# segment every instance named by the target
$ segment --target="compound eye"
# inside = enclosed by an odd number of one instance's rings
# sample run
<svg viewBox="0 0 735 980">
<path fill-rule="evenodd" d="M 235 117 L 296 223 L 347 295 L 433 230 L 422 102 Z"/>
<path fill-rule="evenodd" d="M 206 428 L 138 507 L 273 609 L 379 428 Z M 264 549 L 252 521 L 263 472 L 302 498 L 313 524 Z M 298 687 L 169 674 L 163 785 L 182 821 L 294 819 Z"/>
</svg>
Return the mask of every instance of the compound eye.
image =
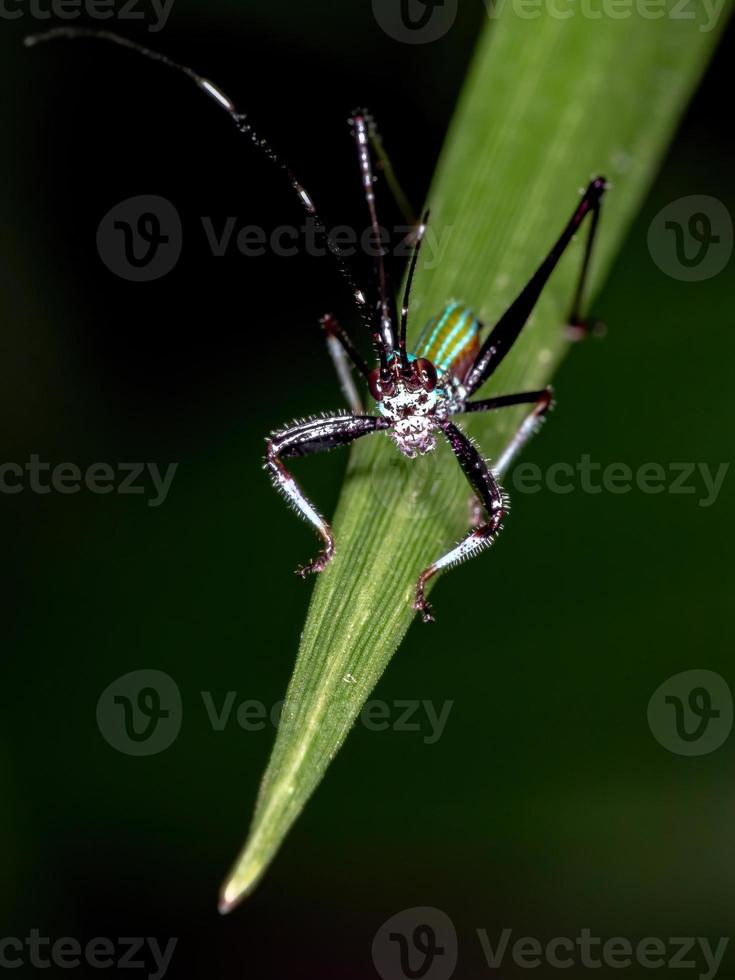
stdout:
<svg viewBox="0 0 735 980">
<path fill-rule="evenodd" d="M 375 400 L 381 402 L 385 397 L 389 397 L 394 393 L 395 387 L 392 381 L 383 382 L 381 379 L 380 369 L 377 368 L 370 372 L 368 379 L 368 385 L 370 393 Z"/>
<path fill-rule="evenodd" d="M 437 382 L 437 377 L 436 370 L 433 364 L 430 360 L 423 358 L 418 358 L 413 365 L 418 379 L 421 385 L 428 393 L 435 389 Z"/>
</svg>

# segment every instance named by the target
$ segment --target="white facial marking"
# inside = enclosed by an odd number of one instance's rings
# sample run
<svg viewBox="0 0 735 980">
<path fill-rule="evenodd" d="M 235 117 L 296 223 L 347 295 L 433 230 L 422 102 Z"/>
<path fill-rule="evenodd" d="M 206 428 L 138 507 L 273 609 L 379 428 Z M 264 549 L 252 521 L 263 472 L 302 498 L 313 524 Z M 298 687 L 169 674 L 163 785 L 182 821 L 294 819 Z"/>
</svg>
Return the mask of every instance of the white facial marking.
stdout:
<svg viewBox="0 0 735 980">
<path fill-rule="evenodd" d="M 426 392 L 425 390 L 411 391 L 404 385 L 399 384 L 394 395 L 383 399 L 377 406 L 381 414 L 393 423 L 393 437 L 400 451 L 410 457 L 432 451 L 436 444 L 434 433 L 434 418 L 437 406 L 437 391 Z"/>
</svg>

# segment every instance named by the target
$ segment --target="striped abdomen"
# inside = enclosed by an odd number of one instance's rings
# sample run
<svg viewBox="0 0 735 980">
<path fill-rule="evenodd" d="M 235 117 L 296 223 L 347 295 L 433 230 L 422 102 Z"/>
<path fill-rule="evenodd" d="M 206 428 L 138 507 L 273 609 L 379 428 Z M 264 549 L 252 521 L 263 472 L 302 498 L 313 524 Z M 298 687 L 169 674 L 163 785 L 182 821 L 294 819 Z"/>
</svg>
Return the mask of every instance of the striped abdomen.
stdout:
<svg viewBox="0 0 735 980">
<path fill-rule="evenodd" d="M 424 329 L 417 343 L 416 356 L 430 359 L 440 373 L 448 373 L 462 381 L 479 352 L 479 322 L 470 310 L 464 305 L 458 302 L 450 302 L 442 312 L 431 320 Z"/>
</svg>

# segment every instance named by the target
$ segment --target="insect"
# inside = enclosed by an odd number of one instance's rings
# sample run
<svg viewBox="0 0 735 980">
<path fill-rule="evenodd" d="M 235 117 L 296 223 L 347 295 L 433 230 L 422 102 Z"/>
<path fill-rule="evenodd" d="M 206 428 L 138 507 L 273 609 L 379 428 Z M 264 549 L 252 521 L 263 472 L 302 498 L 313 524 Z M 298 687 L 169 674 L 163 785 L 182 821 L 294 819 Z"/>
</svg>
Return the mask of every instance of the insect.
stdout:
<svg viewBox="0 0 735 980">
<path fill-rule="evenodd" d="M 409 459 L 434 451 L 439 436 L 448 442 L 471 488 L 478 507 L 466 537 L 423 570 L 415 586 L 414 607 L 426 622 L 434 618 L 425 594 L 428 581 L 438 573 L 482 552 L 497 538 L 508 504 L 498 479 L 536 429 L 551 405 L 551 388 L 478 399 L 472 398 L 504 360 L 528 319 L 555 266 L 588 214 L 589 227 L 581 268 L 568 319 L 569 328 L 580 336 L 589 329 L 580 311 L 606 180 L 599 176 L 589 183 L 561 234 L 526 285 L 482 340 L 484 326 L 463 303 L 452 301 L 427 324 L 413 352 L 407 349 L 407 333 L 411 288 L 429 213 L 416 225 L 402 305 L 399 312 L 390 287 L 383 246 L 374 249 L 374 297 L 359 287 L 327 231 L 326 242 L 371 338 L 376 364 L 370 368 L 335 317 L 330 314 L 321 319 L 326 339 L 349 409 L 299 421 L 270 434 L 264 464 L 275 486 L 322 538 L 323 546 L 316 557 L 297 570 L 301 576 L 322 571 L 334 556 L 335 544 L 330 526 L 302 491 L 283 461 L 337 448 L 374 433 L 389 434 L 399 452 Z M 167 57 L 110 32 L 60 28 L 25 39 L 28 45 L 57 38 L 94 37 L 112 42 L 183 73 L 226 111 L 238 129 L 283 173 L 307 215 L 323 226 L 311 195 L 223 91 L 211 81 Z M 403 196 L 395 181 L 374 122 L 365 110 L 356 110 L 349 118 L 374 243 L 382 242 L 375 200 L 376 160 L 398 198 Z M 492 468 L 456 421 L 456 415 L 490 411 L 526 403 L 532 407 Z M 375 412 L 365 412 L 351 370 L 362 377 L 375 404 Z"/>
</svg>

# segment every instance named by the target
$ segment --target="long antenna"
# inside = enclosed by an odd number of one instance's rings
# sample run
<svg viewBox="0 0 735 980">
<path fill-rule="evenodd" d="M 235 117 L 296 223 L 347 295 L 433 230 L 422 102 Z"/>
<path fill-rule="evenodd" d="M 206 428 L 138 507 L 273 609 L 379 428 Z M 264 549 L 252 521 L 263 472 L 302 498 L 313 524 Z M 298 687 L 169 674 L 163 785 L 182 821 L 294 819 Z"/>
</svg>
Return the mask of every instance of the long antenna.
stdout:
<svg viewBox="0 0 735 980">
<path fill-rule="evenodd" d="M 381 135 L 372 116 L 368 115 L 367 120 L 369 140 L 375 156 L 377 168 L 383 175 L 386 183 L 399 209 L 409 225 L 414 226 L 418 224 L 418 219 L 396 175 L 389 156 L 383 144 Z"/>
<path fill-rule="evenodd" d="M 408 358 L 406 337 L 411 289 L 419 255 L 430 213 L 427 208 L 416 232 L 413 249 L 408 271 L 402 304 L 399 340 L 399 353 L 401 360 L 401 365 L 404 375 L 408 375 L 410 370 Z"/>
<path fill-rule="evenodd" d="M 389 289 L 384 257 L 384 248 L 375 203 L 374 178 L 370 156 L 370 143 L 369 118 L 363 110 L 355 110 L 350 117 L 358 152 L 358 158 L 365 199 L 368 207 L 378 284 L 378 308 L 381 338 L 388 353 L 393 352 L 395 345 L 395 339 L 393 335 L 394 313 L 394 302 Z M 384 376 L 388 374 L 386 365 Z"/>
<path fill-rule="evenodd" d="M 185 66 L 156 51 L 109 31 L 84 28 L 55 28 L 46 32 L 29 36 L 24 39 L 24 44 L 28 47 L 58 39 L 74 40 L 87 38 L 107 41 L 182 73 L 192 81 L 229 115 L 239 132 L 248 137 L 254 146 L 286 177 L 307 214 L 324 228 L 327 246 L 343 278 L 351 292 L 362 318 L 371 332 L 374 347 L 383 367 L 387 370 L 387 354 L 381 333 L 376 330 L 367 306 L 365 293 L 357 284 L 319 214 L 311 196 L 266 140 L 257 133 L 249 122 L 246 114 L 240 113 L 232 99 L 216 84 Z"/>
</svg>

